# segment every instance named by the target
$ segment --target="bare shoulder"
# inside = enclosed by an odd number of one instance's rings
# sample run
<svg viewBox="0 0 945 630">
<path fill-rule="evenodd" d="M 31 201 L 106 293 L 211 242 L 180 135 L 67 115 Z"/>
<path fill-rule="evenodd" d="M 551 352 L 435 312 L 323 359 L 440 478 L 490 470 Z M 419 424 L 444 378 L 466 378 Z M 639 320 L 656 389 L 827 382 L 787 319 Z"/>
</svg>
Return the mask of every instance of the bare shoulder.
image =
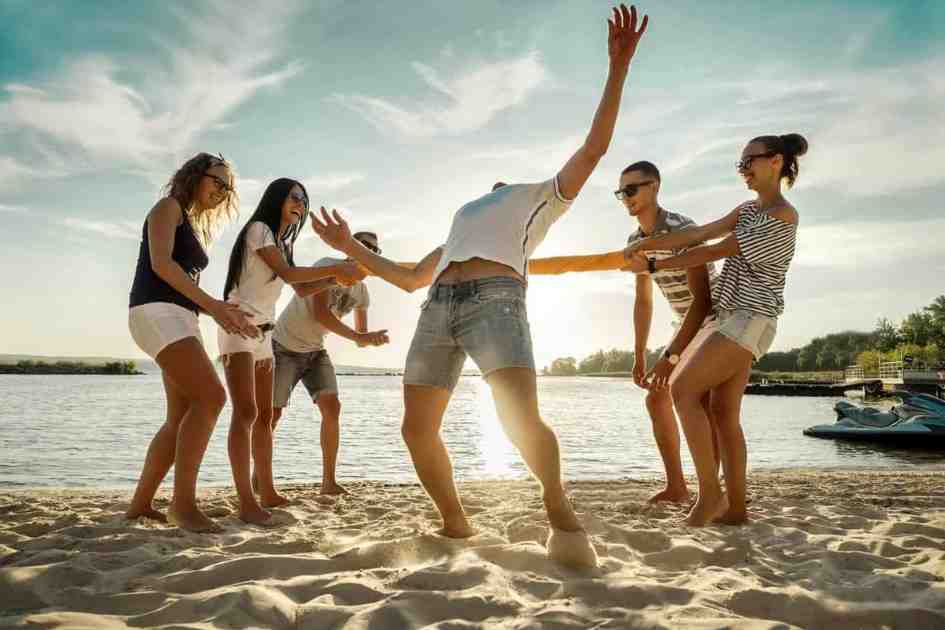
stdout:
<svg viewBox="0 0 945 630">
<path fill-rule="evenodd" d="M 155 218 L 162 219 L 168 222 L 172 222 L 176 225 L 180 224 L 183 218 L 183 211 L 179 203 L 175 198 L 168 196 L 161 199 L 157 202 L 148 214 L 148 219 Z"/>
<path fill-rule="evenodd" d="M 799 221 L 799 217 L 798 213 L 794 207 L 789 205 L 786 205 L 769 211 L 769 215 L 781 221 L 795 225 L 797 225 Z"/>
</svg>

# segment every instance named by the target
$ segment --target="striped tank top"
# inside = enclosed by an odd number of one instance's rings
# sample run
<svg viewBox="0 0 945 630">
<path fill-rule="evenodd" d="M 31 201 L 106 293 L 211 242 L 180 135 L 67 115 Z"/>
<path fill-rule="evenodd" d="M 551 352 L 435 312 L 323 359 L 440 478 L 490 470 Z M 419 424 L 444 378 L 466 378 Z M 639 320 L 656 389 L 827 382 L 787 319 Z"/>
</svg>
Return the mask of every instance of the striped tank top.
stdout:
<svg viewBox="0 0 945 630">
<path fill-rule="evenodd" d="M 687 269 L 661 269 L 651 276 L 668 302 L 678 324 L 682 322 L 693 301 L 693 296 L 688 285 Z M 660 208 L 653 234 L 645 234 L 641 227 L 630 235 L 627 242 L 628 246 L 644 238 L 662 235 L 693 227 L 696 223 L 689 217 Z M 647 256 L 660 260 L 684 253 L 689 248 L 680 248 L 673 250 L 655 250 L 647 252 Z M 714 288 L 718 280 L 718 275 L 714 264 L 710 262 L 706 265 L 709 277 L 710 295 L 714 295 Z"/>
<path fill-rule="evenodd" d="M 765 316 L 775 318 L 784 312 L 784 290 L 786 282 L 786 275 L 795 252 L 797 226 L 776 218 L 761 210 L 754 200 L 740 206 L 734 234 L 739 246 L 740 253 L 725 260 L 722 273 L 713 293 L 713 301 L 718 310 L 747 310 Z"/>
</svg>

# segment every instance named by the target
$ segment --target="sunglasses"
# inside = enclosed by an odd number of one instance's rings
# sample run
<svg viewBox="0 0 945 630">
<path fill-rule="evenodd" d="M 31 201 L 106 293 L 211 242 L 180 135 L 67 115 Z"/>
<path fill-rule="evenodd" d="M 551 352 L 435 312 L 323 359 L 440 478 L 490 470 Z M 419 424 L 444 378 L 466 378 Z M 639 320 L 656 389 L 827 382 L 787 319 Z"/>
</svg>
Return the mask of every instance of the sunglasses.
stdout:
<svg viewBox="0 0 945 630">
<path fill-rule="evenodd" d="M 615 196 L 618 200 L 621 200 L 634 197 L 641 187 L 652 184 L 656 180 L 650 180 L 645 182 L 641 182 L 636 184 L 629 184 L 613 192 Z"/>
<path fill-rule="evenodd" d="M 381 248 L 366 240 L 358 239 L 358 242 L 366 248 L 376 254 L 381 254 L 382 252 Z"/>
<path fill-rule="evenodd" d="M 747 156 L 736 162 L 736 169 L 741 171 L 750 169 L 754 159 L 761 158 L 769 158 L 779 154 L 776 152 L 767 152 L 758 154 Z"/>
<path fill-rule="evenodd" d="M 227 181 L 220 177 L 216 175 L 209 173 L 204 173 L 204 176 L 209 178 L 214 181 L 218 190 L 228 193 L 234 192 L 234 188 Z"/>
<path fill-rule="evenodd" d="M 303 193 L 294 191 L 289 194 L 290 198 L 302 204 L 307 211 L 309 207 L 309 202 L 308 197 Z"/>
</svg>

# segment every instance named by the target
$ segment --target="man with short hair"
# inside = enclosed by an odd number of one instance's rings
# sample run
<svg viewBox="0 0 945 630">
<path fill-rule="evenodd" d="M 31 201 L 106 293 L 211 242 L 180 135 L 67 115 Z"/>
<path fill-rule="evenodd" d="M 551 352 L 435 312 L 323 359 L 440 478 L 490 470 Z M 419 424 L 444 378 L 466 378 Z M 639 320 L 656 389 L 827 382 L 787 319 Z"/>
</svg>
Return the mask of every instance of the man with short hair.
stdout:
<svg viewBox="0 0 945 630">
<path fill-rule="evenodd" d="M 669 388 L 673 374 L 693 356 L 701 343 L 717 329 L 718 323 L 712 307 L 711 285 L 718 279 L 714 265 L 710 264 L 686 269 L 670 269 L 635 275 L 636 288 L 633 316 L 635 333 L 633 379 L 637 385 L 647 390 L 646 405 L 653 424 L 653 431 L 666 473 L 666 487 L 649 499 L 652 501 L 686 502 L 689 496 L 681 465 L 679 433 Z M 649 161 L 639 161 L 630 165 L 621 173 L 619 187 L 615 195 L 638 222 L 638 228 L 629 236 L 628 245 L 646 237 L 677 231 L 695 225 L 693 219 L 661 208 L 657 200 L 662 178 L 657 167 Z M 654 281 L 666 299 L 675 317 L 674 325 L 677 329 L 658 362 L 647 372 L 646 353 L 653 313 L 653 285 Z M 649 258 L 656 260 L 680 254 L 685 250 L 648 251 Z M 708 396 L 702 403 L 711 419 Z"/>
<path fill-rule="evenodd" d="M 336 481 L 336 465 L 340 439 L 339 421 L 341 407 L 335 370 L 323 342 L 328 333 L 333 333 L 355 342 L 360 347 L 384 345 L 389 342 L 387 330 L 368 331 L 367 315 L 370 299 L 367 288 L 362 281 L 348 287 L 338 285 L 320 293 L 307 297 L 294 296 L 279 316 L 273 335 L 274 367 L 273 390 L 273 431 L 289 401 L 294 388 L 300 380 L 320 412 L 322 421 L 320 437 L 323 463 L 321 494 L 343 494 L 347 492 Z M 373 252 L 380 253 L 377 235 L 371 232 L 358 232 L 352 237 Z M 334 265 L 344 261 L 327 257 L 316 261 L 315 267 Z M 355 329 L 351 328 L 340 320 L 353 310 L 355 314 Z"/>
</svg>

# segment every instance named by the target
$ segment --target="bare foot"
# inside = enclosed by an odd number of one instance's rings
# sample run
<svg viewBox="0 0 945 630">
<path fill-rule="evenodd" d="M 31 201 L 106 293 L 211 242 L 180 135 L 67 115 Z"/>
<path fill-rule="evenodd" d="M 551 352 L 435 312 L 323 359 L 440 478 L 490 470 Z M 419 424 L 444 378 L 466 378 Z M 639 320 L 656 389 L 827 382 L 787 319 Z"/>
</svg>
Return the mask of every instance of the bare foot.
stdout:
<svg viewBox="0 0 945 630">
<path fill-rule="evenodd" d="M 181 529 L 197 533 L 218 533 L 223 530 L 213 521 L 201 512 L 198 508 L 184 509 L 180 510 L 172 503 L 168 509 L 167 522 L 176 526 Z"/>
<path fill-rule="evenodd" d="M 150 519 L 164 523 L 168 520 L 166 515 L 156 510 L 150 506 L 143 508 L 129 508 L 124 517 L 129 520 L 135 520 L 139 518 L 145 518 Z"/>
<path fill-rule="evenodd" d="M 728 506 L 727 501 L 721 491 L 703 496 L 701 493 L 685 520 L 686 524 L 696 527 L 704 526 L 710 522 L 717 516 L 726 510 Z"/>
<path fill-rule="evenodd" d="M 550 559 L 565 566 L 575 569 L 592 569 L 598 567 L 598 557 L 594 548 L 589 539 L 587 533 L 583 530 L 567 532 L 552 527 L 549 532 L 549 536 L 546 542 L 546 547 Z"/>
<path fill-rule="evenodd" d="M 322 483 L 321 486 L 320 494 L 325 495 L 344 495 L 349 494 L 347 490 L 341 486 L 336 483 L 329 483 L 331 484 Z"/>
<path fill-rule="evenodd" d="M 576 515 L 570 502 L 566 496 L 562 494 L 559 498 L 555 499 L 543 498 L 544 503 L 549 521 L 553 528 L 566 532 L 572 532 L 583 531 L 583 527 Z"/>
<path fill-rule="evenodd" d="M 238 515 L 239 519 L 248 524 L 263 525 L 270 525 L 272 514 L 258 505 L 253 505 L 251 506 L 241 506 Z"/>
<path fill-rule="evenodd" d="M 289 499 L 275 492 L 272 494 L 265 494 L 260 497 L 260 504 L 265 508 L 273 508 L 285 505 L 291 502 Z"/>
<path fill-rule="evenodd" d="M 437 534 L 448 538 L 462 539 L 471 537 L 478 534 L 478 530 L 474 528 L 467 522 L 454 525 L 447 525 L 435 531 Z"/>
<path fill-rule="evenodd" d="M 729 508 L 714 518 L 712 522 L 728 525 L 736 526 L 746 524 L 748 521 L 748 516 L 746 511 L 742 510 L 734 510 Z"/>
<path fill-rule="evenodd" d="M 668 487 L 648 498 L 648 503 L 670 502 L 675 503 L 687 503 L 690 499 L 690 495 L 687 488 L 674 489 Z"/>
</svg>

